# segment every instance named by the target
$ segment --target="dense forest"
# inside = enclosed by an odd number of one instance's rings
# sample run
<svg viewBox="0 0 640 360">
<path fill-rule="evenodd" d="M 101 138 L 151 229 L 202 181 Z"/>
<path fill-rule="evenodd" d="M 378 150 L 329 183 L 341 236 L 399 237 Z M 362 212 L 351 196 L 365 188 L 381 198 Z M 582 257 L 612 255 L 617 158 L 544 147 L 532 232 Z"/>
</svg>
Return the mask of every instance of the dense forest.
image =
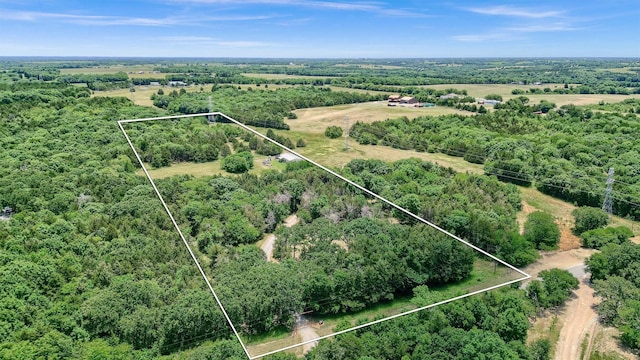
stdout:
<svg viewBox="0 0 640 360">
<path fill-rule="evenodd" d="M 237 343 L 229 342 L 230 331 L 209 293 L 205 291 L 192 264 L 145 179 L 136 174 L 131 153 L 117 129 L 115 119 L 160 115 L 157 111 L 133 106 L 128 99 L 88 98 L 86 89 L 62 86 L 40 89 L 34 84 L 2 91 L 2 166 L 0 200 L 14 211 L 9 221 L 0 221 L 2 298 L 1 302 L 2 356 L 9 358 L 61 357 L 89 358 L 103 356 L 145 358 L 174 353 L 209 341 L 201 348 L 225 356 L 243 356 Z M 395 214 L 380 204 L 372 204 L 317 169 L 303 167 L 282 173 L 274 172 L 259 178 L 249 174 L 236 178 L 175 178 L 159 181 L 159 188 L 181 211 L 176 211 L 203 252 L 215 258 L 213 274 L 222 274 L 215 286 L 230 299 L 252 274 L 258 279 L 291 279 L 289 290 L 301 295 L 287 298 L 277 291 L 269 323 L 260 312 L 247 312 L 230 304 L 234 316 L 243 317 L 247 332 L 258 332 L 272 327 L 291 324 L 290 316 L 272 317 L 274 313 L 290 314 L 290 309 L 312 308 L 327 313 L 351 311 L 420 287 L 458 280 L 468 275 L 474 255 L 458 243 L 435 235 L 406 219 L 393 226 L 384 218 Z M 354 161 L 345 174 L 364 183 L 371 182 L 381 192 L 416 211 L 452 224 L 448 227 L 462 234 L 475 226 L 465 216 L 491 216 L 473 221 L 484 226 L 477 239 L 488 248 L 499 232 L 512 231 L 519 198 L 516 189 L 484 177 L 459 175 L 428 163 L 408 159 L 394 164 L 371 161 Z M 296 211 L 306 224 L 281 234 L 283 241 L 278 250 L 280 266 L 265 262 L 263 252 L 251 245 L 263 231 L 270 231 L 285 215 Z M 453 198 L 469 215 L 448 216 L 447 202 L 428 204 L 438 196 Z M 297 261 L 287 261 L 287 246 L 312 233 Z M 333 229 L 348 232 L 349 253 L 331 243 L 336 235 L 313 229 Z M 272 286 L 254 289 L 238 302 L 250 306 L 250 299 L 274 295 Z M 195 133 L 207 127 L 206 118 L 180 124 Z M 301 267 L 309 268 L 306 282 L 295 281 Z M 407 242 L 400 247 L 388 247 L 391 237 Z M 232 149 L 235 131 L 223 135 Z M 362 268 L 362 258 L 379 259 Z M 193 350 L 182 354 L 196 357 L 203 352 Z M 172 139 L 170 126 L 165 138 Z M 239 279 L 238 269 L 247 270 Z M 450 266 L 439 266 L 445 258 Z M 532 251 L 526 261 L 536 257 Z"/>
<path fill-rule="evenodd" d="M 486 174 L 497 176 L 501 180 L 527 186 L 533 185 L 542 192 L 582 206 L 602 206 L 606 176 L 610 167 L 615 168 L 616 184 L 614 195 L 614 212 L 622 216 L 640 217 L 638 203 L 640 199 L 640 168 L 637 161 L 640 151 L 640 147 L 636 139 L 640 133 L 640 119 L 634 114 L 595 112 L 570 105 L 556 109 L 554 104 L 543 102 L 530 106 L 526 97 L 520 96 L 497 106 L 496 110 L 489 113 L 472 116 L 451 115 L 438 117 L 419 117 L 411 121 L 406 118 L 390 119 L 369 124 L 361 123 L 354 124 L 349 134 L 360 143 L 391 146 L 396 148 L 441 153 L 461 157 L 470 162 L 483 164 Z"/>
</svg>

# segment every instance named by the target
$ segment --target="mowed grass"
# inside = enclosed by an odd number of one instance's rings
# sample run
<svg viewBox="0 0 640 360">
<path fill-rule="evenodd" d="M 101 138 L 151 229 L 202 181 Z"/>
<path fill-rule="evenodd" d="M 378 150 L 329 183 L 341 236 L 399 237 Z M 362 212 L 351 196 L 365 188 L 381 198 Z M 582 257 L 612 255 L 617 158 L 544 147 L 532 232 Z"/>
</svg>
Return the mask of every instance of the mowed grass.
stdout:
<svg viewBox="0 0 640 360">
<path fill-rule="evenodd" d="M 363 122 L 367 123 L 405 116 L 410 119 L 422 116 L 437 116 L 451 114 L 461 114 L 470 115 L 472 113 L 448 107 L 438 106 L 426 108 L 422 108 L 395 106 L 388 106 L 386 101 L 371 102 L 302 109 L 295 110 L 298 119 L 286 120 L 292 131 L 297 131 L 312 134 L 324 133 L 325 129 L 330 126 L 335 126 L 344 127 L 345 123 L 345 116 L 349 116 L 349 124 L 352 125 L 356 122 Z"/>
</svg>

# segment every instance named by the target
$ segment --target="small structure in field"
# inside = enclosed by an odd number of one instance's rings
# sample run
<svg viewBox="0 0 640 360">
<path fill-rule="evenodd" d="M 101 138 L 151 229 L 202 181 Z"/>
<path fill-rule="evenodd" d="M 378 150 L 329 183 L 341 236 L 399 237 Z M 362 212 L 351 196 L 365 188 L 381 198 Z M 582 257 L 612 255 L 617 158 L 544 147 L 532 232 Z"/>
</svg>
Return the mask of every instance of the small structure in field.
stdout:
<svg viewBox="0 0 640 360">
<path fill-rule="evenodd" d="M 388 102 L 393 103 L 395 103 L 400 102 L 401 96 L 399 95 L 390 95 L 388 98 Z"/>
<path fill-rule="evenodd" d="M 293 162 L 299 161 L 303 160 L 299 157 L 293 154 L 286 152 L 275 156 L 276 159 L 280 162 Z"/>
</svg>

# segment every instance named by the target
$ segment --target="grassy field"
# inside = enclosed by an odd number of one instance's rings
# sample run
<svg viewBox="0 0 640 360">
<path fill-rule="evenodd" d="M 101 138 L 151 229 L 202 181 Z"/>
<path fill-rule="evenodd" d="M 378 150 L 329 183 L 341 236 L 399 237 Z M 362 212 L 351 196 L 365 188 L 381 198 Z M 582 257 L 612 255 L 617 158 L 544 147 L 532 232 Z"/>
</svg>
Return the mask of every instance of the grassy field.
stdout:
<svg viewBox="0 0 640 360">
<path fill-rule="evenodd" d="M 325 129 L 329 126 L 337 126 L 344 127 L 345 121 L 345 116 L 349 116 L 349 123 L 353 124 L 358 121 L 366 123 L 405 116 L 410 119 L 420 116 L 436 116 L 450 114 L 472 114 L 469 112 L 463 111 L 448 107 L 438 106 L 427 108 L 401 107 L 397 106 L 393 107 L 387 106 L 387 101 L 372 102 L 303 109 L 299 109 L 294 111 L 298 118 L 293 120 L 286 120 L 287 124 L 290 125 L 292 131 L 297 131 L 312 134 L 324 133 Z"/>
<path fill-rule="evenodd" d="M 137 105 L 150 107 L 153 106 L 153 102 L 150 98 L 152 94 L 156 93 L 161 88 L 166 94 L 174 90 L 179 91 L 180 89 L 184 89 L 188 92 L 199 92 L 201 88 L 205 91 L 209 91 L 211 89 L 211 85 L 194 85 L 192 86 L 181 87 L 159 86 L 135 86 L 135 92 L 130 92 L 130 89 L 121 89 L 105 91 L 95 91 L 92 95 L 92 97 L 125 97 L 130 99 Z"/>
<path fill-rule="evenodd" d="M 60 73 L 73 75 L 80 74 L 114 74 L 120 72 L 124 72 L 128 74 L 129 78 L 144 78 L 165 79 L 167 74 L 165 73 L 152 73 L 155 65 L 148 64 L 144 65 L 114 66 L 107 66 L 83 68 L 78 68 L 60 69 Z"/>
<path fill-rule="evenodd" d="M 175 163 L 170 166 L 161 168 L 153 169 L 150 164 L 144 164 L 153 179 L 160 179 L 178 175 L 209 176 L 217 175 L 238 176 L 234 174 L 231 174 L 221 169 L 221 162 L 218 161 L 200 163 L 188 162 Z M 259 175 L 268 170 L 274 170 L 281 171 L 285 169 L 285 164 L 277 161 L 272 161 L 271 165 L 267 166 L 263 162 L 266 158 L 266 156 L 254 154 L 254 168 L 249 171 L 250 173 Z M 143 169 L 139 169 L 137 172 L 138 175 L 144 175 Z"/>
<path fill-rule="evenodd" d="M 247 77 L 254 78 L 258 78 L 270 80 L 291 79 L 321 79 L 332 78 L 328 76 L 321 76 L 299 75 L 280 74 L 260 73 L 243 73 L 242 75 Z"/>
</svg>

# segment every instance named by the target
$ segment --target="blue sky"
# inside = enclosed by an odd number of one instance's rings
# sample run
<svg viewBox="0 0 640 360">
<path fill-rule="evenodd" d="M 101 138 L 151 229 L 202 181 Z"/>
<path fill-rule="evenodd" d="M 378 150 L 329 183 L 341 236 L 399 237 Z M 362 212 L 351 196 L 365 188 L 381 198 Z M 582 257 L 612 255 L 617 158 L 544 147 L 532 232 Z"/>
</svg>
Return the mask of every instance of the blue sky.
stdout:
<svg viewBox="0 0 640 360">
<path fill-rule="evenodd" d="M 619 57 L 640 57 L 640 0 L 590 0 L 572 1 L 524 0 L 507 2 L 489 1 L 417 1 L 265 0 L 73 0 L 64 1 L 43 0 L 0 0 L 0 56 L 95 56 L 202 57 L 373 58 L 424 57 Z"/>
</svg>

